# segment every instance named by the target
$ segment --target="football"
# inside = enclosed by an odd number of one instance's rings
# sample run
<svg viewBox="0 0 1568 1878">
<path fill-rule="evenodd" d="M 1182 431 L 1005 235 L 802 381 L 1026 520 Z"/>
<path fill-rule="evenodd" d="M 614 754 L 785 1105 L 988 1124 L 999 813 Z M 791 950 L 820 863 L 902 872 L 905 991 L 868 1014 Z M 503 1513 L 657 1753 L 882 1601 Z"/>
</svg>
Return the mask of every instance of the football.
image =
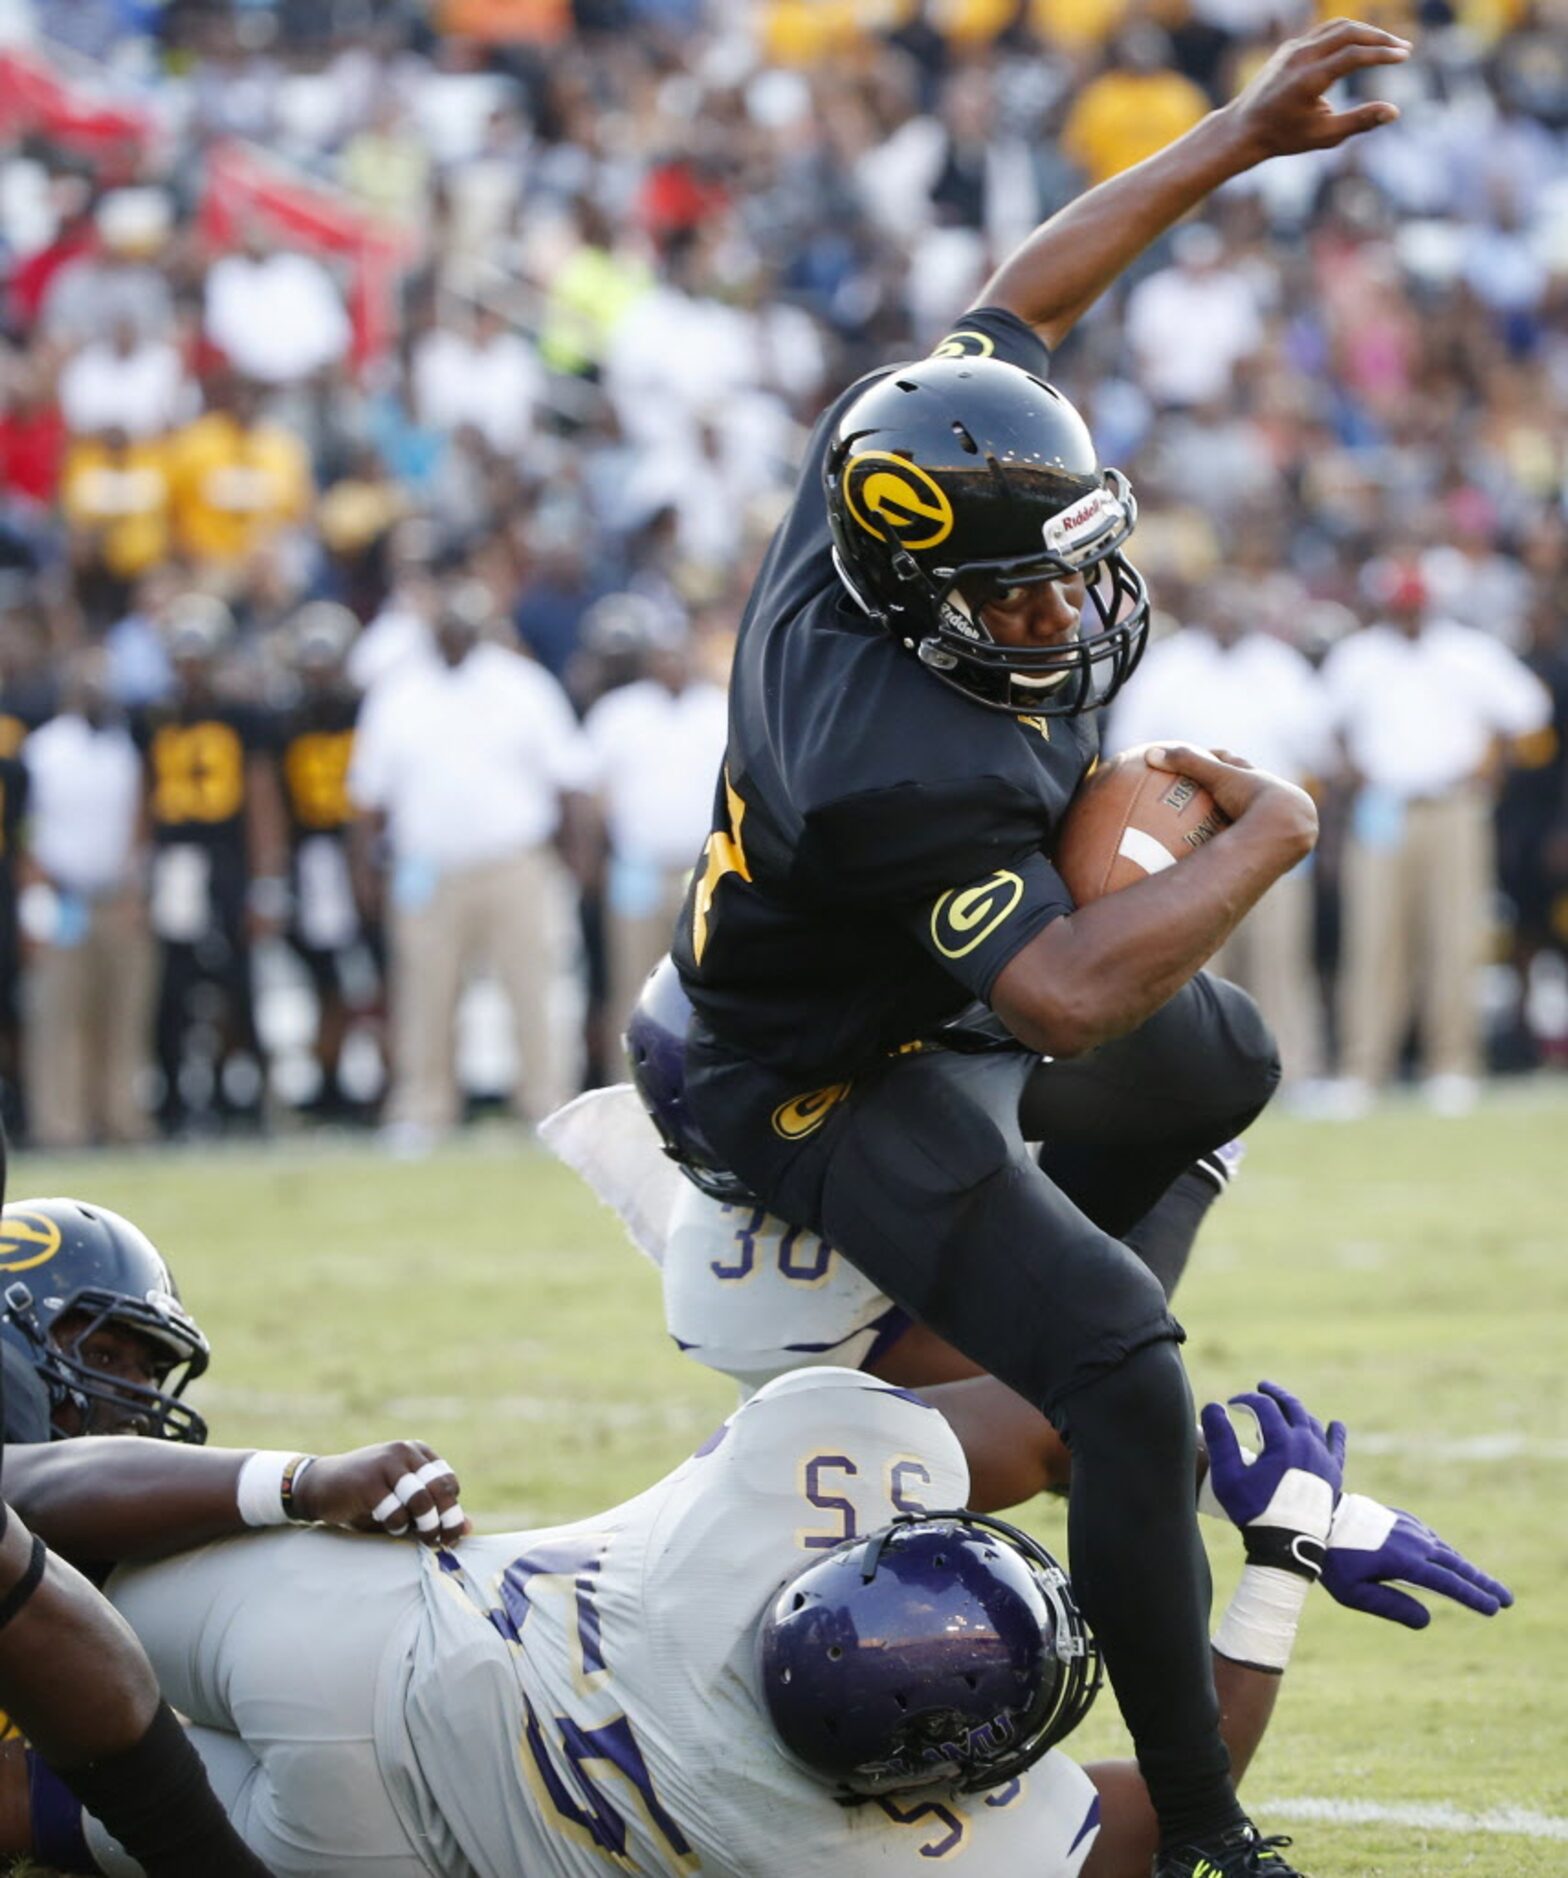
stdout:
<svg viewBox="0 0 1568 1878">
<path fill-rule="evenodd" d="M 1207 790 L 1191 778 L 1151 767 L 1145 757 L 1150 744 L 1126 750 L 1098 767 L 1083 781 L 1061 824 L 1054 861 L 1076 903 L 1083 905 L 1134 884 L 1192 854 L 1229 823 Z"/>
</svg>

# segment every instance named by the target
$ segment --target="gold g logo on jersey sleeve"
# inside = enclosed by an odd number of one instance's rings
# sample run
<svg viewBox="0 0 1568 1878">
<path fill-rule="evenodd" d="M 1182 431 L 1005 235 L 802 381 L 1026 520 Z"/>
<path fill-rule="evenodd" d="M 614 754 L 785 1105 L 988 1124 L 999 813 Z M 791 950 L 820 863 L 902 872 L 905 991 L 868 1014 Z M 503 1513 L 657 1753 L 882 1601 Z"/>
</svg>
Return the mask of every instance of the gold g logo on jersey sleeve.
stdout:
<svg viewBox="0 0 1568 1878">
<path fill-rule="evenodd" d="M 947 494 L 923 468 L 887 451 L 865 451 L 851 458 L 841 474 L 845 506 L 859 527 L 879 541 L 893 540 L 908 551 L 927 550 L 946 540 L 955 525 L 952 506 Z"/>
<path fill-rule="evenodd" d="M 780 1105 L 773 1113 L 772 1126 L 778 1135 L 787 1140 L 800 1140 L 815 1132 L 822 1124 L 831 1110 L 849 1093 L 853 1083 L 846 1081 L 832 1084 L 792 1099 Z"/>
<path fill-rule="evenodd" d="M 962 329 L 949 334 L 929 355 L 934 358 L 990 357 L 995 353 L 995 343 L 989 335 L 975 329 Z"/>
<path fill-rule="evenodd" d="M 945 957 L 959 959 L 974 951 L 1008 919 L 1023 897 L 1022 877 L 1010 871 L 1001 870 L 973 886 L 944 893 L 936 902 L 931 915 L 932 942 Z"/>
<path fill-rule="evenodd" d="M 30 1270 L 46 1263 L 59 1251 L 62 1242 L 60 1229 L 54 1220 L 42 1214 L 22 1209 L 11 1209 L 0 1218 L 0 1273 L 9 1274 Z"/>
</svg>

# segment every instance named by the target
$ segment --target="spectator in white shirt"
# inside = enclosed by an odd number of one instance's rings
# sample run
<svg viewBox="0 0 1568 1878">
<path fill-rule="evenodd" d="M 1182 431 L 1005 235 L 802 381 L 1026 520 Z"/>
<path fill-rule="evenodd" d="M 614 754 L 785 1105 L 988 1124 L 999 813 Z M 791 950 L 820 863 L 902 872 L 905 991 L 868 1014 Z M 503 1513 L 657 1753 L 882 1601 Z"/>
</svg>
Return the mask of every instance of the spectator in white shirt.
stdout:
<svg viewBox="0 0 1568 1878">
<path fill-rule="evenodd" d="M 489 309 L 477 305 L 468 317 L 466 331 L 446 322 L 435 326 L 418 342 L 413 361 L 413 390 L 419 421 L 438 431 L 449 434 L 472 425 L 499 454 L 515 457 L 527 442 L 533 426 L 534 411 L 543 391 L 544 374 L 532 346 Z"/>
<path fill-rule="evenodd" d="M 21 750 L 29 785 L 29 834 L 20 915 L 29 955 L 27 1055 L 33 1138 L 39 1147 L 78 1149 L 96 1140 L 121 1143 L 143 1139 L 148 1127 L 137 1097 L 137 1083 L 148 1058 L 153 959 L 138 871 L 143 766 L 131 736 L 110 710 L 104 654 L 96 649 L 75 655 L 66 673 L 61 712 L 28 737 Z"/>
<path fill-rule="evenodd" d="M 563 970 L 564 882 L 557 843 L 576 860 L 582 851 L 589 758 L 564 693 L 550 675 L 515 652 L 479 639 L 492 620 L 487 590 L 471 582 L 445 598 L 435 629 L 436 657 L 395 670 L 366 697 L 349 776 L 349 791 L 362 818 L 356 832 L 362 891 L 371 847 L 384 839 L 389 867 L 394 1075 L 387 1115 L 392 1146 L 420 1149 L 457 1122 L 459 1107 L 454 1061 L 457 1009 L 466 979 L 486 964 L 501 981 L 512 1007 L 519 1063 L 513 1106 L 529 1121 L 543 1117 L 568 1093 L 556 1004 Z"/>
<path fill-rule="evenodd" d="M 1226 396 L 1235 367 L 1258 351 L 1265 333 L 1256 289 L 1244 273 L 1226 265 L 1223 238 L 1206 224 L 1192 224 L 1179 230 L 1173 242 L 1175 264 L 1146 277 L 1129 295 L 1125 330 L 1136 361 L 1139 381 L 1160 406 L 1185 407 L 1207 404 Z"/>
<path fill-rule="evenodd" d="M 160 436 L 195 414 L 196 396 L 177 347 L 165 339 L 142 338 L 133 320 L 119 318 L 106 339 L 90 342 L 66 362 L 59 375 L 58 392 L 61 411 L 68 429 L 77 435 L 117 429 L 136 439 Z"/>
<path fill-rule="evenodd" d="M 1230 578 L 1214 581 L 1199 598 L 1199 623 L 1154 644 L 1115 704 L 1106 742 L 1111 749 L 1175 740 L 1229 751 L 1305 787 L 1324 779 L 1336 762 L 1331 717 L 1322 684 L 1306 657 L 1267 628 L 1286 598 Z M 1321 1075 L 1323 1026 L 1312 961 L 1314 905 L 1309 861 L 1275 883 L 1208 967 L 1244 985 L 1257 1000 L 1278 1038 L 1285 1082 L 1300 1085 Z"/>
<path fill-rule="evenodd" d="M 211 267 L 206 279 L 205 328 L 208 337 L 242 376 L 273 386 L 295 384 L 344 359 L 353 334 L 342 293 L 326 267 L 312 256 L 295 251 L 273 250 L 259 227 L 251 226 L 242 251 L 224 256 Z"/>
<path fill-rule="evenodd" d="M 1482 1058 L 1476 972 L 1482 960 L 1494 880 L 1492 809 L 1500 743 L 1544 728 L 1550 717 L 1551 697 L 1527 667 L 1493 637 L 1434 615 L 1419 567 L 1413 560 L 1383 563 L 1370 576 L 1383 619 L 1339 642 L 1325 662 L 1323 676 L 1356 789 L 1344 867 L 1344 947 L 1340 993 L 1344 1109 L 1352 1113 L 1393 1076 L 1411 1017 L 1418 1019 L 1421 1065 L 1431 1106 L 1440 1113 L 1462 1113 L 1472 1105 Z"/>
<path fill-rule="evenodd" d="M 711 824 L 715 786 L 728 734 L 725 689 L 696 674 L 690 642 L 646 601 L 642 677 L 601 697 L 587 713 L 583 729 L 594 759 L 594 777 L 609 848 L 605 899 L 610 983 L 606 1032 L 618 1062 L 620 1036 L 647 974 L 667 951 L 693 866 Z"/>
</svg>

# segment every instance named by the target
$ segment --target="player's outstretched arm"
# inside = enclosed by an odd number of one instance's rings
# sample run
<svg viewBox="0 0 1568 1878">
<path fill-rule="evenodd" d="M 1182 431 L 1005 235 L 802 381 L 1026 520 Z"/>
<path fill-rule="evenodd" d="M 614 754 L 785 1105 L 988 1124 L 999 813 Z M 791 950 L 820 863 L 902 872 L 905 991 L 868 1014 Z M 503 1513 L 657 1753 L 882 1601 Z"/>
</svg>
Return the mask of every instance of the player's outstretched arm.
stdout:
<svg viewBox="0 0 1568 1878">
<path fill-rule="evenodd" d="M 1397 107 L 1379 100 L 1336 112 L 1324 95 L 1338 81 L 1367 68 L 1403 62 L 1413 49 L 1408 41 L 1374 26 L 1340 18 L 1282 45 L 1237 98 L 1214 112 L 1163 151 L 1082 195 L 1041 226 L 1002 266 L 985 288 L 981 303 L 1009 308 L 1038 330 L 1052 348 L 1141 252 L 1222 184 L 1271 157 L 1329 148 L 1397 119 Z"/>
<path fill-rule="evenodd" d="M 458 1502 L 459 1484 L 453 1469 L 420 1441 L 396 1441 L 324 1457 L 255 1451 L 210 1449 L 124 1437 L 87 1438 L 44 1446 L 13 1446 L 4 1453 L 7 1497 L 30 1526 L 55 1550 L 79 1560 L 112 1561 L 162 1556 L 256 1527 L 297 1521 L 414 1538 L 431 1545 L 453 1541 L 472 1529 Z"/>
</svg>

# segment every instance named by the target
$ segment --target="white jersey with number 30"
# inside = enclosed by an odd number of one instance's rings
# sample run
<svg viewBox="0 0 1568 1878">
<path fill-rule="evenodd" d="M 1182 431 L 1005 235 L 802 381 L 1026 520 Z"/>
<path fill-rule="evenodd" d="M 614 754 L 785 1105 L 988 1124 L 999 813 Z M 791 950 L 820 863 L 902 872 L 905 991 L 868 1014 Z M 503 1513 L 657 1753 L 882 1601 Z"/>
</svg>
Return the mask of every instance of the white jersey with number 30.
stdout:
<svg viewBox="0 0 1568 1878">
<path fill-rule="evenodd" d="M 404 1703 L 408 1748 L 434 1803 L 482 1878 L 701 1873 L 737 1878 L 924 1872 L 968 1853 L 968 1870 L 1033 1878 L 1075 1878 L 1094 1838 L 1099 1813 L 1093 1785 L 1076 1765 L 1054 1751 L 1005 1789 L 960 1799 L 906 1798 L 846 1808 L 783 1756 L 759 1700 L 753 1665 L 755 1626 L 770 1595 L 803 1562 L 906 1511 L 963 1505 L 969 1483 L 959 1444 L 940 1414 L 915 1398 L 850 1370 L 818 1369 L 783 1376 L 745 1404 L 700 1452 L 647 1493 L 597 1519 L 549 1531 L 472 1539 L 426 1563 L 425 1618 Z"/>
</svg>

